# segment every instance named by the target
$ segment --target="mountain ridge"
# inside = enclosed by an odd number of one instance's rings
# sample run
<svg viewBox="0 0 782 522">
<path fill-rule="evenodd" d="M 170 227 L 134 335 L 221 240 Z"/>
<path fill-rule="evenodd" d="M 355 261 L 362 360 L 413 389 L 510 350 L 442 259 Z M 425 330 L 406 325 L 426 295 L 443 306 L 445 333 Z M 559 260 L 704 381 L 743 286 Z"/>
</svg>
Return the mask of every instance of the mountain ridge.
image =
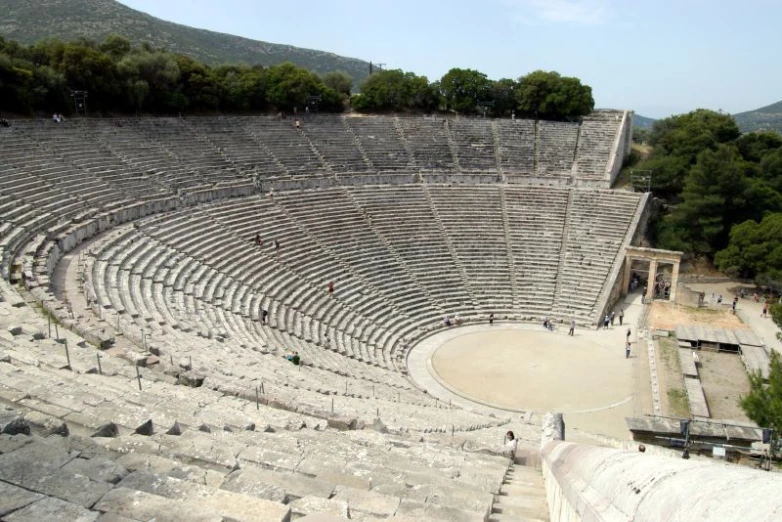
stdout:
<svg viewBox="0 0 782 522">
<path fill-rule="evenodd" d="M 369 62 L 356 58 L 346 57 L 330 52 L 262 41 L 188 26 L 160 19 L 112 0 L 0 0 L 0 36 L 26 44 L 32 44 L 47 38 L 56 38 L 67 41 L 83 38 L 100 41 L 110 34 L 121 35 L 135 44 L 148 43 L 153 46 L 186 55 L 209 64 L 240 64 L 271 66 L 288 61 L 319 74 L 339 70 L 343 70 L 352 76 L 355 84 L 368 75 Z"/>
<path fill-rule="evenodd" d="M 749 132 L 771 130 L 776 131 L 782 134 L 782 101 L 780 101 L 757 109 L 740 113 L 733 115 L 742 132 Z"/>
</svg>

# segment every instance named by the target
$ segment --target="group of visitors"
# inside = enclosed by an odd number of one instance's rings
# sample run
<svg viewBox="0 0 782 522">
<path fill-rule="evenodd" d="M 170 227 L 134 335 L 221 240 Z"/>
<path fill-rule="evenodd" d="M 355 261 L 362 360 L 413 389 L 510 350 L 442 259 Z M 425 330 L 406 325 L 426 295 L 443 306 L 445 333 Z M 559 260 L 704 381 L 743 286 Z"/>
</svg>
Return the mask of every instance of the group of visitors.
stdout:
<svg viewBox="0 0 782 522">
<path fill-rule="evenodd" d="M 547 316 L 546 315 L 543 319 L 543 327 L 548 330 L 550 331 L 554 331 L 555 327 L 554 321 L 552 320 Z"/>
<path fill-rule="evenodd" d="M 620 309 L 618 316 L 614 310 L 606 314 L 603 320 L 603 329 L 607 330 L 609 326 L 614 326 L 616 318 L 618 317 L 619 321 L 619 325 L 621 326 L 623 325 L 624 313 L 623 309 Z"/>
<path fill-rule="evenodd" d="M 52 121 L 56 123 L 60 123 L 64 121 L 65 119 L 63 115 L 59 113 L 54 113 L 52 117 Z"/>
<path fill-rule="evenodd" d="M 447 315 L 443 317 L 443 323 L 446 327 L 457 326 L 461 326 L 463 323 L 463 321 L 457 313 L 453 318 Z M 491 314 L 490 319 L 490 325 L 493 321 L 493 314 Z"/>
<path fill-rule="evenodd" d="M 297 351 L 294 351 L 291 355 L 290 353 L 285 355 L 285 359 L 297 366 L 300 366 L 302 363 L 301 359 Z"/>
</svg>

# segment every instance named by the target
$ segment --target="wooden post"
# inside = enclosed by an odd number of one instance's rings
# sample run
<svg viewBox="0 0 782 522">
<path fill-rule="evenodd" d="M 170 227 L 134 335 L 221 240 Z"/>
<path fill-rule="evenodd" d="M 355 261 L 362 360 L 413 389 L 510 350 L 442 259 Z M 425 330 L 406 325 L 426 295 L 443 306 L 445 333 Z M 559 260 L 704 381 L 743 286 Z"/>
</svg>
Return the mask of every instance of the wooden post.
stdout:
<svg viewBox="0 0 782 522">
<path fill-rule="evenodd" d="M 331 411 L 333 414 L 334 410 L 334 399 L 332 396 L 331 401 Z"/>
<path fill-rule="evenodd" d="M 96 354 L 98 369 L 100 375 L 102 375 L 101 356 L 99 352 L 98 354 Z"/>
<path fill-rule="evenodd" d="M 51 317 L 49 316 L 47 316 L 48 328 L 48 337 L 51 338 Z"/>
<path fill-rule="evenodd" d="M 65 339 L 65 344 L 64 342 L 66 357 L 68 369 L 72 369 L 71 367 L 71 363 L 69 353 L 69 351 L 67 339 Z"/>
<path fill-rule="evenodd" d="M 255 387 L 256 405 L 256 409 L 258 410 L 260 409 L 259 404 L 259 391 L 258 386 Z"/>
<path fill-rule="evenodd" d="M 55 323 L 55 326 L 56 340 L 60 341 L 59 340 L 59 334 L 58 327 L 57 323 Z"/>
<path fill-rule="evenodd" d="M 142 391 L 141 377 L 138 365 L 135 366 L 138 383 L 139 391 Z"/>
</svg>

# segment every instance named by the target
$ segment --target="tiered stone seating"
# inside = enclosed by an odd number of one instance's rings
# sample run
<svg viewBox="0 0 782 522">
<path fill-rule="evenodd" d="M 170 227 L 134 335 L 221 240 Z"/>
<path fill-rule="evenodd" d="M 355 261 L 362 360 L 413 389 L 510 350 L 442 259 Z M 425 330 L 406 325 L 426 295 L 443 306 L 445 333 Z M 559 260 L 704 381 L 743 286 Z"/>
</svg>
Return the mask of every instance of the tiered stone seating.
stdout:
<svg viewBox="0 0 782 522">
<path fill-rule="evenodd" d="M 446 120 L 440 118 L 404 117 L 397 120 L 400 129 L 405 137 L 408 147 L 411 152 L 413 165 L 420 169 L 432 169 L 436 170 L 455 169 L 455 160 L 448 139 Z"/>
<path fill-rule="evenodd" d="M 535 155 L 536 147 L 535 130 L 536 126 L 534 120 L 497 120 L 494 124 L 497 134 L 499 146 L 498 151 L 500 166 L 506 174 L 530 175 L 535 172 Z"/>
<path fill-rule="evenodd" d="M 165 146 L 165 141 L 156 138 L 157 128 L 165 128 L 168 134 L 171 130 L 168 126 L 138 119 L 121 120 L 122 128 L 106 125 L 100 129 L 98 139 L 116 155 L 147 177 L 152 183 L 156 183 L 175 191 L 200 185 L 211 185 L 209 169 L 197 164 L 186 164 L 174 153 Z"/>
<path fill-rule="evenodd" d="M 373 168 L 364 158 L 358 145 L 357 139 L 352 133 L 348 132 L 343 118 L 326 115 L 317 115 L 305 119 L 302 131 L 315 147 L 323 158 L 327 161 L 333 170 L 342 174 L 353 172 L 365 172 Z"/>
<path fill-rule="evenodd" d="M 579 127 L 577 123 L 538 121 L 537 126 L 537 153 L 535 174 L 543 176 L 570 177 L 576 152 L 576 146 L 578 138 Z"/>
<path fill-rule="evenodd" d="M 412 314 L 417 322 L 422 325 L 439 323 L 444 315 L 453 315 L 471 304 L 472 299 L 459 273 L 455 260 L 443 239 L 442 232 L 436 223 L 432 208 L 422 187 L 403 186 L 380 190 L 376 188 L 352 188 L 351 192 L 356 200 L 369 216 L 373 227 L 386 243 L 388 249 L 398 256 L 404 267 L 420 288 L 434 303 L 429 310 L 417 310 Z"/>
<path fill-rule="evenodd" d="M 361 520 L 371 516 L 383 519 L 396 515 L 431 520 L 486 520 L 509 467 L 508 459 L 496 450 L 486 452 L 484 429 L 456 436 L 432 435 L 424 442 L 400 432 L 387 434 L 368 431 L 339 432 L 340 423 L 265 405 L 236 399 L 208 389 L 174 387 L 173 378 L 142 368 L 143 390 L 136 390 L 135 370 L 111 357 L 103 357 L 102 374 L 76 372 L 82 357 L 74 352 L 71 370 L 65 370 L 48 349 L 31 356 L 28 347 L 2 340 L 0 348 L 0 424 L 9 435 L 0 435 L 0 479 L 3 483 L 3 515 L 9 520 L 94 520 L 101 515 L 138 519 L 177 520 L 184 516 L 198 520 L 282 520 L 322 511 Z M 531 438 L 533 430 L 514 425 L 514 430 Z"/>
<path fill-rule="evenodd" d="M 262 174 L 271 176 L 281 173 L 280 169 L 274 162 L 272 156 L 246 131 L 245 126 L 253 118 L 241 117 L 220 117 L 218 118 L 198 118 L 186 121 L 189 126 L 205 137 L 234 168 L 250 170 Z"/>
<path fill-rule="evenodd" d="M 280 120 L 262 117 L 249 119 L 244 127 L 255 139 L 259 141 L 281 166 L 289 173 L 312 176 L 323 172 L 326 167 L 314 151 L 310 142 L 303 133 L 296 130 L 292 120 Z"/>
<path fill-rule="evenodd" d="M 345 117 L 344 120 L 347 126 L 357 138 L 361 146 L 376 169 L 380 171 L 403 169 L 409 168 L 411 159 L 399 133 L 394 124 L 394 118 L 383 116 L 369 117 L 358 116 L 354 117 Z"/>
<path fill-rule="evenodd" d="M 626 192 L 591 190 L 576 190 L 571 193 L 572 202 L 569 212 L 564 254 L 560 271 L 560 288 L 555 298 L 554 309 L 563 317 L 574 315 L 578 318 L 596 320 L 595 314 L 600 312 L 595 308 L 596 299 L 604 289 L 607 277 L 621 252 L 620 247 L 627 237 L 629 226 L 633 219 L 637 210 L 637 195 Z"/>
<path fill-rule="evenodd" d="M 94 178 L 111 186 L 114 190 L 142 199 L 149 199 L 169 195 L 170 191 L 163 187 L 157 186 L 131 165 L 127 164 L 99 142 L 97 138 L 97 125 L 89 123 L 84 125 L 78 122 L 69 122 L 61 124 L 48 124 L 35 129 L 28 135 L 40 144 L 42 148 L 65 163 L 76 168 L 80 177 Z"/>
<path fill-rule="evenodd" d="M 450 131 L 457 146 L 457 151 L 460 166 L 463 170 L 496 171 L 497 167 L 497 159 L 495 142 L 494 127 L 481 120 L 454 119 L 449 122 Z"/>
<path fill-rule="evenodd" d="M 505 189 L 507 214 L 510 225 L 510 243 L 512 247 L 518 296 L 518 308 L 524 316 L 542 317 L 550 314 L 552 310 L 560 259 L 567 210 L 568 190 L 551 187 L 509 187 Z"/>
<path fill-rule="evenodd" d="M 622 117 L 622 113 L 617 111 L 598 111 L 585 118 L 581 125 L 576 156 L 576 168 L 580 178 L 603 180 L 607 180 L 607 166 Z"/>
<path fill-rule="evenodd" d="M 0 237 L 5 277 L 12 258 L 24 259 L 24 281 L 33 296 L 73 329 L 108 351 L 101 353 L 62 325 L 57 340 L 49 339 L 48 324 L 0 281 L 0 404 L 0 420 L 19 413 L 34 430 L 23 442 L 0 437 L 0 484 L 29 501 L 0 514 L 8 520 L 92 517 L 145 519 L 192 512 L 192 519 L 278 520 L 333 509 L 357 519 L 487 520 L 508 467 L 508 459 L 471 452 L 497 446 L 508 420 L 442 405 L 407 380 L 405 358 L 412 344 L 442 327 L 443 315 L 482 321 L 489 312 L 524 319 L 551 313 L 594 323 L 597 305 L 638 208 L 639 198 L 632 193 L 514 184 L 525 176 L 571 178 L 574 150 L 568 144 L 575 125 L 539 123 L 522 122 L 312 116 L 298 132 L 290 122 L 265 117 L 64 122 L 20 122 L 0 131 Z M 441 184 L 367 185 L 379 171 L 409 172 L 430 169 L 446 172 Z M 61 255 L 86 240 L 91 241 L 64 276 L 80 280 L 54 296 L 50 280 Z M 450 187 L 450 173 L 496 172 L 498 163 L 514 183 Z M 280 191 L 263 196 L 247 182 L 279 179 Z M 39 456 L 52 455 L 51 466 L 24 473 L 18 471 Z M 70 477 L 76 472 L 85 475 L 66 488 L 41 477 Z M 311 179 L 331 188 L 288 190 Z M 72 438 L 38 440 L 34 434 L 64 434 L 66 426 Z M 305 366 L 294 366 L 282 356 L 297 350 Z M 361 183 L 350 187 L 351 171 L 363 175 Z"/>
<path fill-rule="evenodd" d="M 485 312 L 511 313 L 513 308 L 509 261 L 499 190 L 493 187 L 430 187 L 429 192 L 460 264 L 463 269 L 472 294 Z"/>
<path fill-rule="evenodd" d="M 231 182 L 245 177 L 234 171 L 230 162 L 213 143 L 202 134 L 196 131 L 187 120 L 172 118 L 155 118 L 153 119 L 140 119 L 139 128 L 151 139 L 155 140 L 171 153 L 184 168 L 192 170 L 198 169 L 203 177 L 212 183 L 223 182 Z"/>
</svg>

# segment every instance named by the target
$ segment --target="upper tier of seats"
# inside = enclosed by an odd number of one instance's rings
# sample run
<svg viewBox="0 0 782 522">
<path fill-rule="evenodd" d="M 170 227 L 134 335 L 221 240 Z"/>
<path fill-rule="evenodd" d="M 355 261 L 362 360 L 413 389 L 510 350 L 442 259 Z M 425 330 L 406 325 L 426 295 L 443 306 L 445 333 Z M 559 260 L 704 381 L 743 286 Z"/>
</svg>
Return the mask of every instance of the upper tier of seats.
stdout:
<svg viewBox="0 0 782 522">
<path fill-rule="evenodd" d="M 577 123 L 524 120 L 500 120 L 422 117 L 367 116 L 314 114 L 303 117 L 299 131 L 290 119 L 267 117 L 149 118 L 110 120 L 69 120 L 59 124 L 48 121 L 14 121 L 11 128 L 2 130 L 2 142 L 18 151 L 36 149 L 40 154 L 35 157 L 46 164 L 63 163 L 131 195 L 143 198 L 200 185 L 235 182 L 251 176 L 261 179 L 314 177 L 338 174 L 390 172 L 401 170 L 459 173 L 489 173 L 510 178 L 558 180 L 562 182 L 588 182 L 608 187 L 613 156 L 616 136 L 622 131 L 622 112 L 603 110 Z"/>
</svg>

